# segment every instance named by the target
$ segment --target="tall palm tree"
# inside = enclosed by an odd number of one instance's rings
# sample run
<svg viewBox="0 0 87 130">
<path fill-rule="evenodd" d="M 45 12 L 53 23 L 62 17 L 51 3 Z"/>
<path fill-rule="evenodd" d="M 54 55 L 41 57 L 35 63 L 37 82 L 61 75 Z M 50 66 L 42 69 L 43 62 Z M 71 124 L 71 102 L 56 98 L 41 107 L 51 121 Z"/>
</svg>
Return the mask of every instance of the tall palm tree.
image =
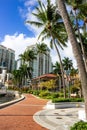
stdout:
<svg viewBox="0 0 87 130">
<path fill-rule="evenodd" d="M 65 29 L 63 23 L 61 19 L 61 17 L 57 11 L 55 6 L 52 5 L 50 0 L 47 0 L 47 6 L 44 5 L 46 4 L 44 4 L 39 0 L 38 1 L 39 7 L 36 7 L 36 12 L 38 13 L 32 13 L 37 19 L 39 21 L 27 21 L 27 23 L 32 24 L 40 28 L 40 27 L 43 28 L 43 29 L 38 38 L 40 38 L 42 35 L 42 40 L 46 39 L 44 38 L 49 38 L 50 40 L 50 44 L 51 48 L 53 48 L 53 44 L 56 50 L 60 61 L 60 65 L 61 69 L 62 79 L 64 90 L 64 97 L 65 95 L 65 86 L 64 73 L 63 69 L 62 62 L 60 54 L 58 47 L 60 46 L 63 50 L 63 46 L 66 46 L 65 42 L 64 42 L 67 38 L 65 31 Z"/>
<path fill-rule="evenodd" d="M 39 45 L 37 42 L 36 46 L 37 50 L 37 54 L 40 53 L 41 54 L 45 54 L 46 56 L 47 52 L 47 45 L 46 44 L 42 42 L 43 43 L 39 43 Z"/>
<path fill-rule="evenodd" d="M 56 74 L 60 75 L 61 74 L 60 63 L 56 61 L 56 62 L 53 66 L 53 73 Z"/>
<path fill-rule="evenodd" d="M 29 61 L 33 61 L 31 60 L 36 59 L 36 52 L 35 54 L 34 50 L 29 49 L 23 53 L 25 53 L 25 55 L 26 59 L 24 59 L 28 62 Z"/>
<path fill-rule="evenodd" d="M 84 48 L 83 43 L 81 37 L 80 29 L 82 25 L 79 24 L 82 19 L 84 22 L 84 26 L 87 26 L 85 25 L 87 21 L 87 17 L 86 19 L 87 15 L 87 10 L 86 12 L 87 4 L 87 3 L 83 3 L 83 0 L 77 1 L 79 0 L 66 0 L 67 3 L 73 7 L 73 11 L 71 11 L 73 14 L 74 20 L 75 18 L 74 22 L 76 26 L 75 28 L 76 30 L 76 34 L 78 31 L 78 37 L 80 42 L 81 50 L 82 48 L 82 53 L 83 57 L 86 70 L 87 72 L 87 66 L 86 59 L 87 59 Z"/>
<path fill-rule="evenodd" d="M 37 43 L 36 45 L 37 51 L 37 55 L 39 55 L 39 64 L 40 62 L 39 67 L 39 75 L 42 75 L 43 73 L 43 67 L 42 69 L 43 63 L 43 55 L 46 55 L 47 57 L 47 45 L 46 44 L 42 42 L 43 43 Z"/>
<path fill-rule="evenodd" d="M 60 92 L 62 87 L 61 85 L 62 83 L 61 84 L 62 79 L 61 81 L 62 77 L 61 79 L 61 72 L 60 63 L 56 61 L 56 63 L 52 66 L 53 68 L 53 73 L 57 75 L 58 77 L 58 83 L 57 81 L 59 88 Z"/>
<path fill-rule="evenodd" d="M 66 70 L 71 70 L 71 69 L 73 66 L 72 59 L 71 61 L 68 57 L 64 57 L 64 59 L 62 61 L 64 69 L 64 70 L 68 71 Z"/>
<path fill-rule="evenodd" d="M 65 1 L 63 0 L 57 0 L 58 9 L 63 19 L 64 23 L 68 36 L 69 39 L 72 46 L 73 52 L 75 56 L 77 63 L 80 75 L 81 82 L 82 86 L 83 94 L 85 102 L 85 106 L 86 118 L 87 120 L 87 73 L 86 72 L 84 63 L 83 58 L 81 54 L 81 50 L 79 45 L 78 45 L 76 37 L 70 21 L 67 11 L 65 5 Z"/>
<path fill-rule="evenodd" d="M 21 71 L 19 70 L 15 70 L 12 72 L 13 76 L 13 81 L 19 88 L 22 80 L 22 78 Z"/>
</svg>

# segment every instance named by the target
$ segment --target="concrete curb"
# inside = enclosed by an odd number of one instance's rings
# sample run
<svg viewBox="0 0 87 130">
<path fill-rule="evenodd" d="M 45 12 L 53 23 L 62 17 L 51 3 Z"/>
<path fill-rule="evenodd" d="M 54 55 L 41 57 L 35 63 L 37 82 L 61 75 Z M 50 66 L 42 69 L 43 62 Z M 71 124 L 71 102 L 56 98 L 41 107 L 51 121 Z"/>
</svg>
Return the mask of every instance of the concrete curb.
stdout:
<svg viewBox="0 0 87 130">
<path fill-rule="evenodd" d="M 44 108 L 45 109 L 60 109 L 69 108 L 73 108 L 84 107 L 84 103 L 82 102 L 63 102 L 57 103 L 53 103 L 50 101 L 48 102 L 47 103 Z"/>
<path fill-rule="evenodd" d="M 54 129 L 53 123 L 53 121 L 51 125 L 50 123 L 47 119 L 46 121 L 46 115 L 45 115 L 47 112 L 47 110 L 42 110 L 37 112 L 33 115 L 33 117 L 34 121 L 38 124 L 44 127 L 45 128 L 52 130 Z M 44 114 L 44 118 L 43 116 Z M 55 125 L 56 127 L 56 124 Z"/>
<path fill-rule="evenodd" d="M 0 104 L 0 109 L 1 109 L 8 106 L 16 103 L 25 99 L 25 96 L 23 95 L 21 95 L 21 97 L 15 100 L 10 101 L 2 104 Z"/>
</svg>

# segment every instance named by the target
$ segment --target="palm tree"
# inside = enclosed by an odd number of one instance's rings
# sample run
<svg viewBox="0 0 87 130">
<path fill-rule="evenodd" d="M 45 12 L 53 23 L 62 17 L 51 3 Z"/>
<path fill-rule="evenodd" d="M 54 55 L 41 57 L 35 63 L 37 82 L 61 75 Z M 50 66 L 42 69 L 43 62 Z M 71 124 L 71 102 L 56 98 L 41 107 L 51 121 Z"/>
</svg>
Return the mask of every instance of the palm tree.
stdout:
<svg viewBox="0 0 87 130">
<path fill-rule="evenodd" d="M 75 69 L 74 67 L 71 69 L 70 76 L 75 76 L 79 73 L 78 70 L 79 69 Z"/>
<path fill-rule="evenodd" d="M 81 18 L 84 22 L 84 26 L 87 26 L 85 25 L 87 21 L 87 17 L 86 19 L 87 15 L 87 10 L 86 12 L 87 4 L 87 3 L 83 3 L 83 0 L 77 1 L 79 0 L 71 0 L 73 1 L 69 0 L 67 0 L 65 1 L 73 7 L 73 11 L 71 11 L 72 13 L 72 15 L 74 18 L 75 19 L 74 22 L 76 26 L 75 29 L 77 34 L 78 31 L 78 37 L 80 42 L 81 50 L 82 48 L 82 53 L 83 57 L 86 70 L 87 72 L 87 66 L 86 59 L 87 59 L 84 48 L 83 43 L 81 38 L 81 34 L 79 29 L 80 29 L 82 25 L 79 24 L 81 20 Z M 74 10 L 74 14 L 73 12 Z"/>
<path fill-rule="evenodd" d="M 13 81 L 19 88 L 22 80 L 22 78 L 21 71 L 19 70 L 15 70 L 12 72 L 13 76 Z"/>
<path fill-rule="evenodd" d="M 68 57 L 64 57 L 63 61 L 62 59 L 63 66 L 65 71 L 70 70 L 71 70 L 71 69 L 73 66 L 72 59 L 71 61 Z"/>
<path fill-rule="evenodd" d="M 57 81 L 59 88 L 60 92 L 62 87 L 61 85 L 62 83 L 61 84 L 62 79 L 61 81 L 62 77 L 61 79 L 61 72 L 60 63 L 56 61 L 56 63 L 52 66 L 53 68 L 53 73 L 57 75 L 58 77 L 58 83 Z"/>
<path fill-rule="evenodd" d="M 87 75 L 83 59 L 81 52 L 80 46 L 78 45 L 76 37 L 70 21 L 67 11 L 65 5 L 65 1 L 63 0 L 57 0 L 58 9 L 63 19 L 64 23 L 68 36 L 69 39 L 72 46 L 73 52 L 75 56 L 77 63 L 80 75 L 81 82 L 82 86 L 83 93 L 85 102 L 85 106 L 86 118 L 87 120 Z"/>
<path fill-rule="evenodd" d="M 42 42 L 43 43 L 39 43 L 39 45 L 37 42 L 36 46 L 37 50 L 37 54 L 40 53 L 41 54 L 45 54 L 46 56 L 47 52 L 47 45 L 46 44 Z"/>
<path fill-rule="evenodd" d="M 25 51 L 24 53 L 19 55 L 20 59 L 18 59 L 22 61 L 20 62 L 24 62 L 20 64 L 24 64 L 26 60 Z"/>
<path fill-rule="evenodd" d="M 39 75 L 42 75 L 43 73 L 43 67 L 42 69 L 43 63 L 43 56 L 41 55 L 46 55 L 47 57 L 47 45 L 46 44 L 42 42 L 42 43 L 37 44 L 39 43 L 36 44 L 37 51 L 37 55 L 39 55 L 39 64 L 40 62 L 39 67 Z"/>
<path fill-rule="evenodd" d="M 59 64 L 56 60 L 56 62 L 53 66 L 53 73 L 56 74 L 60 75 L 61 74 L 60 63 Z"/>
<path fill-rule="evenodd" d="M 32 13 L 37 19 L 39 21 L 27 21 L 27 23 L 32 24 L 40 28 L 40 27 L 43 28 L 43 29 L 38 38 L 40 38 L 42 35 L 42 40 L 46 39 L 44 38 L 49 38 L 50 40 L 50 44 L 51 48 L 53 48 L 53 44 L 56 50 L 60 61 L 60 65 L 61 69 L 62 79 L 64 91 L 64 97 L 65 95 L 65 86 L 64 73 L 63 69 L 62 62 L 60 54 L 58 47 L 59 45 L 63 50 L 63 46 L 66 46 L 65 42 L 64 42 L 67 38 L 64 27 L 63 23 L 59 14 L 56 9 L 56 7 L 51 4 L 50 0 L 47 0 L 47 7 L 39 0 L 38 1 L 39 7 L 36 7 L 36 12 L 38 13 Z"/>
</svg>

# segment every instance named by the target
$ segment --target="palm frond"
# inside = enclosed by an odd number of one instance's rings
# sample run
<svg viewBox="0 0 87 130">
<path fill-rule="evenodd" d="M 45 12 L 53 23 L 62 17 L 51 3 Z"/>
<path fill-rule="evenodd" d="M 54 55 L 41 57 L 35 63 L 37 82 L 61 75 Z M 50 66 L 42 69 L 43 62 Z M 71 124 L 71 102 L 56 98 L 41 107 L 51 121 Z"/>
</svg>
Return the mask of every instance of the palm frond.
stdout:
<svg viewBox="0 0 87 130">
<path fill-rule="evenodd" d="M 27 21 L 25 22 L 35 26 L 40 27 L 44 26 L 43 25 L 43 23 L 34 21 Z"/>
</svg>

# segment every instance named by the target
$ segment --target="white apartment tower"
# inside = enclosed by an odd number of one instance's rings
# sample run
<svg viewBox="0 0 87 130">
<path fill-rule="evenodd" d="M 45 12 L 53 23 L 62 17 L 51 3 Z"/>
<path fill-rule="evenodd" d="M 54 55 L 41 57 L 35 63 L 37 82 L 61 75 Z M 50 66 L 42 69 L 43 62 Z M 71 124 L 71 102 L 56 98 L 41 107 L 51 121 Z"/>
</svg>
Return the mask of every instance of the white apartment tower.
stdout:
<svg viewBox="0 0 87 130">
<path fill-rule="evenodd" d="M 44 74 L 51 73 L 52 71 L 52 61 L 50 55 L 50 51 L 48 47 L 47 50 L 46 55 L 44 54 L 37 54 L 36 59 L 35 59 L 28 65 L 32 66 L 33 69 L 32 78 L 34 78 Z M 37 51 L 36 45 L 30 45 L 32 46 L 28 46 L 26 49 L 26 50 L 31 49 L 33 49 L 36 53 Z"/>
<path fill-rule="evenodd" d="M 0 68 L 1 68 L 5 67 L 9 73 L 10 72 L 13 71 L 15 66 L 15 51 L 9 48 L 4 47 L 6 46 L 0 45 Z"/>
</svg>

